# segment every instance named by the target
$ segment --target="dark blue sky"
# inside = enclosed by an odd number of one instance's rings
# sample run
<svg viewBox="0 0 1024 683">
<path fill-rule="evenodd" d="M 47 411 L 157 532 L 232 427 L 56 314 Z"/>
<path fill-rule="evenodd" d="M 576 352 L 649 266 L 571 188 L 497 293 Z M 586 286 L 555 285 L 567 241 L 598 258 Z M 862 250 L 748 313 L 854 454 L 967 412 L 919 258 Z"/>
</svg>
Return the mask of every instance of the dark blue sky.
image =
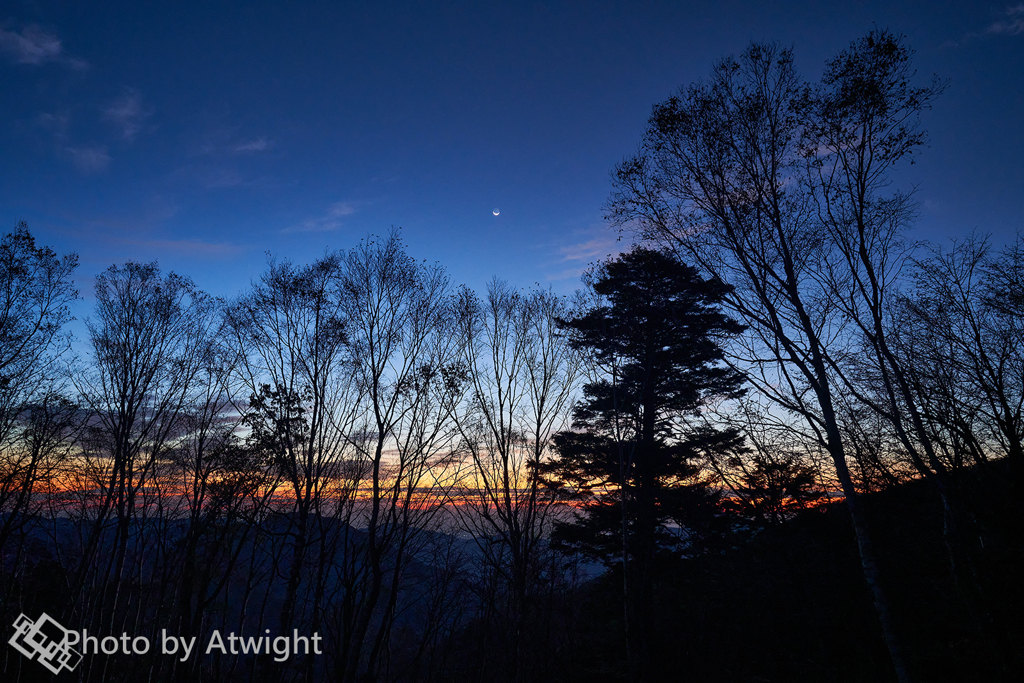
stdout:
<svg viewBox="0 0 1024 683">
<path fill-rule="evenodd" d="M 974 230 L 994 233 L 1001 242 L 1022 228 L 1024 202 L 1024 4 L 1011 2 L 717 3 L 245 2 L 74 2 L 14 0 L 0 4 L 0 226 L 6 231 L 24 219 L 42 243 L 82 256 L 78 284 L 88 297 L 93 275 L 115 262 L 156 259 L 218 295 L 234 296 L 265 268 L 265 250 L 301 262 L 399 226 L 413 256 L 446 264 L 454 280 L 480 289 L 494 274 L 522 287 L 538 283 L 568 293 L 587 264 L 615 250 L 615 236 L 600 221 L 612 166 L 635 149 L 651 107 L 682 85 L 707 75 L 716 59 L 741 52 L 751 40 L 774 40 L 794 47 L 800 72 L 816 79 L 825 60 L 876 25 L 905 34 L 923 82 L 934 72 L 952 82 L 925 119 L 932 143 L 899 180 L 917 186 L 921 209 L 917 235 L 939 241 Z"/>
</svg>

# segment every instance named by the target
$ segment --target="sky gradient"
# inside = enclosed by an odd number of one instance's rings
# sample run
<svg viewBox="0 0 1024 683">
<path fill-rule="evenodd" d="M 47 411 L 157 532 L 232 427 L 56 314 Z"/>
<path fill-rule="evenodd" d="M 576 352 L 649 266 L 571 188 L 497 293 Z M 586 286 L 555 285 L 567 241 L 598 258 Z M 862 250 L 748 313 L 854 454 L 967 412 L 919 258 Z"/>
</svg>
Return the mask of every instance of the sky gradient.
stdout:
<svg viewBox="0 0 1024 683">
<path fill-rule="evenodd" d="M 916 186 L 921 209 L 915 236 L 941 242 L 977 229 L 1005 242 L 1022 228 L 1024 197 L 1024 4 L 1000 2 L 751 3 L 747 2 L 686 3 L 270 2 L 71 2 L 17 0 L 0 5 L 0 226 L 7 232 L 24 219 L 40 242 L 82 258 L 76 282 L 86 298 L 78 315 L 88 313 L 93 276 L 115 262 L 156 260 L 218 296 L 234 297 L 265 269 L 266 252 L 301 263 L 399 226 L 411 256 L 445 264 L 454 282 L 480 289 L 495 275 L 523 288 L 538 284 L 571 293 L 587 264 L 617 250 L 616 235 L 601 222 L 613 166 L 635 150 L 652 106 L 683 85 L 707 76 L 714 62 L 758 39 L 793 47 L 800 73 L 816 80 L 826 59 L 875 26 L 904 34 L 922 83 L 934 72 L 951 83 L 924 120 L 931 144 L 897 179 L 903 187 Z"/>
</svg>

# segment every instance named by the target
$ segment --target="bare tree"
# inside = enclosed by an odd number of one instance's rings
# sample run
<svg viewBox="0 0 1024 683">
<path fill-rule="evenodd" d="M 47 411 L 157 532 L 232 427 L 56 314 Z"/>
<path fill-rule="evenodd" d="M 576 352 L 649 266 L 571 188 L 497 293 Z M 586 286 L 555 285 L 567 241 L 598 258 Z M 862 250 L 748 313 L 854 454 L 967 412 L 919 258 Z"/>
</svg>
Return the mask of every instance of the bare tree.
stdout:
<svg viewBox="0 0 1024 683">
<path fill-rule="evenodd" d="M 345 416 L 351 409 L 350 384 L 345 366 L 346 339 L 340 303 L 335 292 L 340 264 L 337 258 L 326 257 L 303 269 L 288 263 L 271 263 L 269 270 L 249 293 L 229 308 L 225 319 L 239 354 L 238 373 L 249 396 L 249 425 L 260 449 L 266 450 L 288 493 L 286 533 L 290 539 L 291 553 L 279 626 L 285 632 L 292 628 L 302 575 L 312 537 L 323 538 L 325 491 L 346 446 Z"/>
<path fill-rule="evenodd" d="M 830 359 L 844 388 L 887 420 L 920 474 L 933 479 L 945 501 L 949 475 L 925 426 L 904 369 L 891 348 L 888 333 L 900 283 L 911 252 L 902 235 L 912 220 L 915 206 L 910 195 L 897 191 L 887 195 L 891 167 L 911 154 L 926 141 L 917 116 L 944 87 L 936 78 L 926 87 L 911 87 L 910 52 L 894 37 L 883 32 L 868 34 L 854 50 L 846 51 L 830 62 L 821 83 L 806 109 L 809 121 L 800 144 L 808 166 L 808 184 L 819 225 L 825 232 L 833 257 L 825 262 L 823 284 L 833 292 L 833 300 L 853 329 L 861 346 L 848 355 L 831 354 Z M 867 364 L 873 391 L 862 391 L 857 379 Z"/>
<path fill-rule="evenodd" d="M 453 418 L 463 390 L 463 372 L 452 330 L 453 318 L 449 284 L 442 267 L 418 263 L 406 254 L 398 236 L 393 233 L 385 240 L 368 239 L 342 256 L 344 274 L 339 284 L 349 339 L 354 382 L 361 396 L 360 415 L 351 439 L 360 472 L 366 472 L 360 495 L 360 520 L 365 532 L 357 543 L 358 565 L 349 566 L 351 585 L 358 585 L 338 607 L 337 674 L 346 680 L 389 675 L 386 657 L 410 563 L 430 536 L 423 533 L 435 524 L 451 483 L 451 456 L 457 432 Z"/>
<path fill-rule="evenodd" d="M 78 297 L 70 279 L 77 265 L 77 255 L 59 257 L 48 247 L 38 247 L 24 222 L 19 222 L 14 232 L 0 239 L 0 516 L 0 550 L 6 550 L 11 535 L 21 529 L 39 500 L 32 497 L 39 483 L 50 479 L 63 451 L 58 449 L 75 417 L 74 407 L 61 397 L 62 388 L 56 363 L 69 344 L 61 329 L 71 318 L 68 306 Z"/>
<path fill-rule="evenodd" d="M 730 410 L 717 411 L 708 416 L 712 422 L 730 424 L 746 438 L 744 446 L 725 452 L 708 451 L 706 458 L 720 485 L 724 486 L 731 495 L 723 500 L 723 507 L 762 526 L 783 523 L 794 511 L 804 509 L 825 496 L 828 487 L 821 477 L 822 466 L 815 459 L 816 441 L 800 433 L 800 427 L 771 412 L 769 408 L 756 401 L 756 397 L 744 397 Z"/>
<path fill-rule="evenodd" d="M 1000 253 L 994 253 L 987 239 L 972 237 L 955 243 L 949 251 L 934 249 L 930 257 L 915 262 L 915 291 L 902 299 L 901 317 L 893 328 L 900 364 L 907 369 L 914 399 L 936 436 L 932 441 L 948 447 L 941 455 L 948 469 L 960 469 L 971 464 L 984 464 L 995 454 L 1008 458 L 1012 485 L 1020 491 L 1024 456 L 1021 443 L 1024 438 L 1024 311 L 1020 305 L 1021 276 L 1024 260 L 1019 242 Z"/>
<path fill-rule="evenodd" d="M 224 595 L 236 571 L 240 557 L 251 537 L 251 528 L 260 515 L 261 504 L 266 502 L 258 494 L 268 475 L 255 465 L 234 434 L 239 418 L 232 408 L 231 354 L 222 348 L 214 348 L 199 374 L 193 399 L 180 415 L 181 432 L 170 454 L 168 463 L 154 482 L 154 487 L 164 492 L 159 499 L 169 524 L 153 545 L 159 548 L 162 561 L 155 579 L 166 592 L 160 603 L 170 608 L 160 621 L 177 626 L 179 633 L 201 633 L 209 631 L 211 606 Z M 199 673 L 201 659 L 193 658 L 183 664 L 178 657 L 168 661 L 156 661 L 155 671 L 160 675 L 169 667 L 177 680 L 194 680 Z M 175 529 L 184 526 L 178 534 Z"/>
<path fill-rule="evenodd" d="M 238 406 L 246 436 L 236 452 L 265 476 L 262 486 L 273 514 L 254 527 L 256 542 L 245 590 L 262 592 L 252 617 L 258 629 L 264 624 L 264 612 L 280 599 L 279 629 L 302 625 L 325 634 L 328 643 L 326 669 L 348 679 L 364 675 L 387 678 L 407 660 L 391 657 L 395 625 L 420 597 L 412 575 L 418 557 L 429 555 L 435 527 L 454 472 L 451 455 L 456 433 L 453 418 L 463 387 L 452 328 L 452 305 L 444 270 L 419 264 L 406 255 L 397 234 L 383 240 L 370 239 L 351 251 L 332 253 L 304 268 L 276 261 L 251 291 L 230 306 L 225 315 L 239 395 L 249 394 L 248 404 Z M 307 681 L 324 671 L 308 656 L 300 670 Z M 436 637 L 433 633 L 422 633 L 422 643 Z M 273 566 L 270 576 L 259 568 Z"/>
<path fill-rule="evenodd" d="M 496 575 L 500 605 L 486 603 L 489 627 L 509 630 L 510 669 L 504 670 L 510 680 L 520 680 L 538 654 L 523 646 L 530 640 L 531 613 L 537 606 L 546 540 L 555 497 L 541 485 L 540 466 L 549 458 L 552 434 L 568 427 L 571 409 L 581 376 L 580 355 L 557 330 L 558 320 L 568 315 L 565 301 L 549 292 L 536 291 L 525 294 L 513 290 L 506 282 L 492 280 L 484 300 L 465 290 L 459 300 L 459 328 L 463 357 L 471 389 L 459 422 L 462 448 L 468 456 L 468 466 L 456 506 L 461 526 L 471 534 L 481 556 L 485 573 Z"/>
<path fill-rule="evenodd" d="M 76 610 L 82 623 L 114 631 L 115 619 L 139 621 L 145 617 L 143 600 L 135 600 L 128 611 L 129 586 L 144 584 L 146 566 L 140 559 L 151 529 L 160 527 L 149 522 L 152 515 L 160 515 L 162 498 L 152 486 L 158 482 L 183 430 L 181 419 L 196 398 L 209 357 L 217 317 L 216 302 L 187 279 L 173 274 L 163 277 L 156 264 L 127 263 L 121 267 L 113 266 L 96 278 L 96 317 L 87 322 L 93 352 L 92 366 L 74 380 L 89 411 L 90 430 L 80 443 L 80 467 L 93 477 L 99 493 L 97 500 L 84 499 L 88 507 L 79 512 L 90 528 L 78 574 Z"/>
<path fill-rule="evenodd" d="M 887 32 L 872 32 L 829 63 L 819 89 L 809 88 L 797 77 L 790 52 L 767 45 L 752 45 L 738 61 L 729 58 L 715 67 L 710 83 L 692 86 L 655 108 L 638 155 L 619 166 L 608 216 L 616 223 L 678 249 L 707 272 L 736 287 L 727 304 L 750 326 L 746 346 L 736 351 L 735 361 L 748 369 L 758 389 L 782 407 L 802 416 L 819 443 L 828 451 L 852 516 L 864 570 L 899 681 L 910 680 L 881 585 L 871 538 L 850 470 L 836 394 L 851 387 L 841 362 L 867 346 L 883 372 L 894 373 L 883 337 L 886 297 L 900 271 L 899 235 L 911 213 L 905 195 L 881 196 L 893 164 L 911 154 L 923 141 L 916 118 L 942 86 L 910 87 L 909 51 Z"/>
</svg>

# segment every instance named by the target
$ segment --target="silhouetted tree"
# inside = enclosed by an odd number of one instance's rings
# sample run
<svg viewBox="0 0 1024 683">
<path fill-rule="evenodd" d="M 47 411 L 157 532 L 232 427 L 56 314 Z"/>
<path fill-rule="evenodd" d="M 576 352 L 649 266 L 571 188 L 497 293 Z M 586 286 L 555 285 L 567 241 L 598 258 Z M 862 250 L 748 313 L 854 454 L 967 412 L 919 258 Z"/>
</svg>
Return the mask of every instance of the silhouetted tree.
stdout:
<svg viewBox="0 0 1024 683">
<path fill-rule="evenodd" d="M 897 192 L 885 197 L 893 165 L 908 158 L 925 141 L 917 117 L 943 87 L 937 80 L 924 87 L 911 86 L 910 51 L 891 33 L 875 30 L 830 61 L 817 89 L 803 83 L 795 72 L 791 52 L 768 45 L 751 45 L 739 60 L 726 59 L 714 68 L 710 82 L 694 85 L 655 107 L 638 155 L 618 166 L 609 217 L 679 251 L 705 272 L 735 287 L 724 303 L 751 327 L 733 361 L 749 369 L 754 386 L 781 407 L 801 415 L 831 458 L 851 513 L 867 582 L 872 590 L 881 625 L 899 681 L 910 679 L 879 579 L 867 523 L 847 461 L 837 392 L 858 390 L 855 370 L 844 362 L 854 357 L 871 364 L 883 381 L 885 402 L 871 402 L 872 409 L 884 414 L 922 473 L 934 473 L 935 460 L 917 454 L 922 434 L 916 414 L 900 415 L 896 405 L 905 398 L 905 385 L 886 342 L 885 327 L 891 295 L 906 260 L 900 237 L 913 213 L 909 196 Z"/>
<path fill-rule="evenodd" d="M 823 496 L 823 485 L 818 475 L 818 468 L 808 456 L 806 449 L 808 443 L 813 444 L 813 439 L 801 439 L 794 436 L 791 425 L 781 423 L 779 418 L 754 401 L 744 398 L 734 410 L 713 412 L 709 419 L 738 428 L 744 436 L 745 446 L 725 453 L 711 452 L 706 460 L 715 473 L 717 482 L 727 488 L 730 495 L 721 501 L 723 508 L 762 526 L 781 523 Z"/>
<path fill-rule="evenodd" d="M 464 289 L 459 298 L 458 332 L 470 390 L 459 422 L 462 449 L 469 457 L 456 511 L 461 527 L 471 534 L 482 559 L 481 584 L 490 587 L 483 600 L 483 627 L 478 634 L 480 641 L 491 639 L 479 661 L 491 671 L 513 681 L 526 680 L 540 668 L 546 632 L 541 628 L 553 615 L 541 610 L 544 585 L 556 582 L 547 540 L 555 498 L 540 480 L 540 466 L 550 458 L 552 434 L 566 427 L 581 375 L 580 356 L 556 329 L 557 319 L 567 313 L 564 299 L 546 291 L 517 293 L 507 283 L 495 280 L 489 284 L 485 300 Z"/>
<path fill-rule="evenodd" d="M 92 367 L 74 379 L 90 414 L 89 434 L 80 442 L 79 466 L 96 492 L 95 499 L 83 498 L 83 509 L 77 511 L 90 529 L 76 583 L 76 618 L 93 628 L 115 631 L 121 622 L 143 619 L 148 606 L 136 590 L 148 581 L 153 564 L 141 562 L 142 549 L 153 550 L 148 541 L 165 509 L 160 483 L 184 429 L 182 419 L 203 394 L 204 368 L 208 365 L 217 324 L 217 302 L 188 280 L 173 273 L 162 277 L 157 264 L 128 262 L 123 266 L 112 266 L 96 278 L 96 316 L 87 321 L 92 350 Z"/>
<path fill-rule="evenodd" d="M 337 549 L 339 526 L 327 520 L 338 512 L 336 494 L 342 499 L 347 494 L 337 488 L 337 476 L 348 451 L 353 412 L 359 401 L 351 377 L 340 286 L 343 270 L 339 257 L 329 255 L 305 267 L 274 261 L 250 291 L 227 308 L 224 321 L 236 354 L 235 373 L 250 401 L 242 420 L 249 430 L 248 452 L 269 468 L 271 487 L 280 488 L 280 502 L 269 509 L 274 515 L 274 527 L 262 530 L 272 538 L 287 538 L 288 553 L 270 553 L 285 582 L 277 628 L 287 632 L 299 621 L 315 632 L 320 628 L 322 612 L 317 603 L 322 601 L 328 574 L 327 565 Z M 314 657 L 304 657 L 306 680 L 313 676 Z"/>
<path fill-rule="evenodd" d="M 973 237 L 956 242 L 950 250 L 935 249 L 929 257 L 916 261 L 913 273 L 916 288 L 901 299 L 902 309 L 893 333 L 900 364 L 905 367 L 915 402 L 941 450 L 939 455 L 948 469 L 955 470 L 986 463 L 992 455 L 1008 457 L 1013 485 L 1019 491 L 1024 483 L 1024 308 L 1022 304 L 1024 256 L 1020 240 L 1001 252 L 994 252 L 988 239 Z"/>
<path fill-rule="evenodd" d="M 717 306 L 730 289 L 717 280 L 703 280 L 695 270 L 663 252 L 638 247 L 588 273 L 588 285 L 597 299 L 592 306 L 562 323 L 574 347 L 591 355 L 599 374 L 584 387 L 584 397 L 574 410 L 574 431 L 560 432 L 555 438 L 558 456 L 545 470 L 563 486 L 590 494 L 578 523 L 558 529 L 561 540 L 611 564 L 620 563 L 625 587 L 627 638 L 632 673 L 642 679 L 645 664 L 643 652 L 652 588 L 651 571 L 657 555 L 670 550 L 696 550 L 714 512 L 718 497 L 696 478 L 699 459 L 708 452 L 735 449 L 739 438 L 735 432 L 716 430 L 698 419 L 706 404 L 741 395 L 742 375 L 722 365 L 721 344 L 744 329 L 721 312 Z"/>
<path fill-rule="evenodd" d="M 387 675 L 390 665 L 389 655 L 402 592 L 410 589 L 407 570 L 418 553 L 428 552 L 433 529 L 454 482 L 453 452 L 457 442 L 456 410 L 465 389 L 464 374 L 454 330 L 455 320 L 448 277 L 441 266 L 419 263 L 407 254 L 398 235 L 394 232 L 385 239 L 370 238 L 340 256 L 343 266 L 340 294 L 349 337 L 352 380 L 360 395 L 360 410 L 349 439 L 354 451 L 352 457 L 362 474 L 359 507 L 355 518 L 364 532 L 347 570 L 356 589 L 333 607 L 337 639 L 333 644 L 335 673 L 346 681 Z"/>
<path fill-rule="evenodd" d="M 69 306 L 78 296 L 70 279 L 77 265 L 77 255 L 58 256 L 48 247 L 38 247 L 25 222 L 19 222 L 15 230 L 0 239 L 0 551 L 5 551 L 10 536 L 20 529 L 40 500 L 32 495 L 38 484 L 49 480 L 62 452 L 60 447 L 75 416 L 74 406 L 61 396 L 61 384 L 55 362 L 69 346 L 60 329 L 71 319 Z"/>
</svg>

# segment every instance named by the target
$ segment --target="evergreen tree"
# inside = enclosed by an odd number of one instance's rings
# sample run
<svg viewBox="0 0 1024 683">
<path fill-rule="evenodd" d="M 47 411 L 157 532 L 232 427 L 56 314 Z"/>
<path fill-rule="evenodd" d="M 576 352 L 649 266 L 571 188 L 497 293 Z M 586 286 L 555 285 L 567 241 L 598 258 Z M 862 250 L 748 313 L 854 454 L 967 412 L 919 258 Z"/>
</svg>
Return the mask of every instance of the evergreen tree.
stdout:
<svg viewBox="0 0 1024 683">
<path fill-rule="evenodd" d="M 574 413 L 573 430 L 555 435 L 558 456 L 546 469 L 549 480 L 582 500 L 582 513 L 575 522 L 559 526 L 555 540 L 622 570 L 625 592 L 626 625 L 631 673 L 642 679 L 645 622 L 651 598 L 651 571 L 656 557 L 694 550 L 717 516 L 719 495 L 699 481 L 697 459 L 710 451 L 722 452 L 741 446 L 737 432 L 710 427 L 699 419 L 702 408 L 712 402 L 741 395 L 742 374 L 722 365 L 721 343 L 744 328 L 717 308 L 730 289 L 718 280 L 703 280 L 696 270 L 664 252 L 637 247 L 630 252 L 599 266 L 585 277 L 593 302 L 576 316 L 561 323 L 573 346 L 591 356 L 595 373 Z"/>
</svg>

